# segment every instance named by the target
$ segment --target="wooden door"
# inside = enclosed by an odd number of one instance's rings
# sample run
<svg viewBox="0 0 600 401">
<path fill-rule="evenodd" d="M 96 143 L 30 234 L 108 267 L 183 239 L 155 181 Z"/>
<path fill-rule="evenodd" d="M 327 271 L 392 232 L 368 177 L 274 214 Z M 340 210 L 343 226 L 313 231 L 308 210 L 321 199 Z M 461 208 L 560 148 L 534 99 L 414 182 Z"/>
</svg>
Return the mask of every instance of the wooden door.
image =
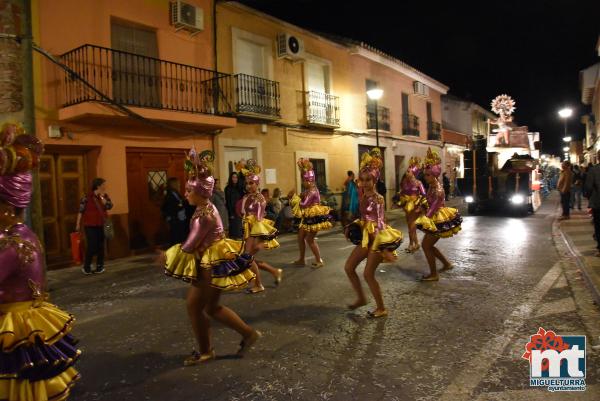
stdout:
<svg viewBox="0 0 600 401">
<path fill-rule="evenodd" d="M 50 264 L 65 262 L 71 260 L 70 239 L 70 233 L 74 231 L 81 197 L 86 192 L 85 183 L 85 171 L 84 156 L 80 154 L 56 154 L 48 153 L 42 156 L 40 164 L 40 175 L 45 247 L 47 258 Z"/>
<path fill-rule="evenodd" d="M 161 208 L 167 183 L 168 177 L 177 177 L 180 182 L 180 193 L 184 193 L 185 178 L 183 166 L 185 158 L 185 151 L 181 149 L 166 150 L 156 149 L 138 149 L 127 150 L 127 175 L 130 237 L 130 247 L 134 250 L 145 250 L 160 246 L 168 242 L 168 228 L 161 214 Z"/>
<path fill-rule="evenodd" d="M 395 188 L 396 192 L 400 192 L 400 184 L 404 173 L 402 164 L 403 164 L 405 156 L 401 155 L 396 155 L 394 156 L 395 160 L 395 183 L 396 187 Z"/>
</svg>

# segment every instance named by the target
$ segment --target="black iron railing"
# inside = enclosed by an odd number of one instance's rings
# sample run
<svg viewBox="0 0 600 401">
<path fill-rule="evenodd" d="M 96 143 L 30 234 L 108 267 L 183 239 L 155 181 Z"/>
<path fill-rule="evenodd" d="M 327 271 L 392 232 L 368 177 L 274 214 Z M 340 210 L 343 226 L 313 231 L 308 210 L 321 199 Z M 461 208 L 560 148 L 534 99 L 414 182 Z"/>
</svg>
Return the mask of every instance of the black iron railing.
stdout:
<svg viewBox="0 0 600 401">
<path fill-rule="evenodd" d="M 314 91 L 306 92 L 306 108 L 307 122 L 310 124 L 338 127 L 340 126 L 339 107 L 339 97 L 324 93 Z"/>
<path fill-rule="evenodd" d="M 60 59 L 76 74 L 102 93 L 117 103 L 123 105 L 197 113 L 224 115 L 233 113 L 232 107 L 229 101 L 231 89 L 223 79 L 229 75 L 210 70 L 98 46 L 86 44 L 63 54 Z M 104 98 L 91 90 L 72 74 L 67 73 L 65 77 L 65 106 L 91 101 L 106 102 Z"/>
<path fill-rule="evenodd" d="M 386 107 L 382 106 L 378 106 L 377 111 L 377 122 L 375 111 L 373 106 L 367 106 L 367 129 L 376 129 L 377 124 L 379 130 L 390 131 L 390 109 Z"/>
<path fill-rule="evenodd" d="M 419 128 L 419 117 L 411 114 L 407 115 L 403 115 L 403 126 L 402 131 L 403 135 L 418 136 L 420 135 Z"/>
<path fill-rule="evenodd" d="M 441 124 L 430 120 L 428 122 L 428 140 L 432 140 L 441 141 Z"/>
<path fill-rule="evenodd" d="M 227 82 L 221 85 L 233 89 L 228 94 L 228 100 L 233 106 L 234 112 L 241 115 L 262 119 L 277 119 L 281 117 L 280 102 L 280 93 L 279 82 L 244 74 L 238 74 L 230 76 L 219 78 L 219 82 Z"/>
</svg>

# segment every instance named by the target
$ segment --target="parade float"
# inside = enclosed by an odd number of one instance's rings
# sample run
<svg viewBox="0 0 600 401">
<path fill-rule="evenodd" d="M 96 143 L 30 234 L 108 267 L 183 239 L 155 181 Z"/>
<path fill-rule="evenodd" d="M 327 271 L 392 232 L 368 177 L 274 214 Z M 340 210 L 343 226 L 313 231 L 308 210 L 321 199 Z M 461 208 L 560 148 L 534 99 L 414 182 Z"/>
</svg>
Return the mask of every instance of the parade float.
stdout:
<svg viewBox="0 0 600 401">
<path fill-rule="evenodd" d="M 515 108 L 515 101 L 509 96 L 504 94 L 498 96 L 491 102 L 492 110 L 498 117 L 488 121 L 490 128 L 488 137 L 474 137 L 472 148 L 464 152 L 464 162 L 465 170 L 463 182 L 464 193 L 469 213 L 474 214 L 483 210 L 492 210 L 524 215 L 535 212 L 541 203 L 539 183 L 537 176 L 539 133 L 535 132 L 529 132 L 527 126 L 517 126 L 513 121 L 513 115 Z"/>
</svg>

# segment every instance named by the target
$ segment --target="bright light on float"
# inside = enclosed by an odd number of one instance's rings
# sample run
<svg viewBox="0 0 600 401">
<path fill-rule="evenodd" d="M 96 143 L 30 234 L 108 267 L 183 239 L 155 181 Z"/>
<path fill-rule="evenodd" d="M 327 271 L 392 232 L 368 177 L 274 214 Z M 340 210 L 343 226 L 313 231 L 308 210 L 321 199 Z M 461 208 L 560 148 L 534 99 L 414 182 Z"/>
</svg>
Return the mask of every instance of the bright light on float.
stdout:
<svg viewBox="0 0 600 401">
<path fill-rule="evenodd" d="M 513 195 L 510 199 L 511 203 L 518 205 L 523 204 L 525 200 L 523 195 L 517 194 L 515 195 Z"/>
<path fill-rule="evenodd" d="M 471 196 L 466 196 L 465 199 L 466 203 L 472 203 L 474 202 L 474 198 Z"/>
</svg>

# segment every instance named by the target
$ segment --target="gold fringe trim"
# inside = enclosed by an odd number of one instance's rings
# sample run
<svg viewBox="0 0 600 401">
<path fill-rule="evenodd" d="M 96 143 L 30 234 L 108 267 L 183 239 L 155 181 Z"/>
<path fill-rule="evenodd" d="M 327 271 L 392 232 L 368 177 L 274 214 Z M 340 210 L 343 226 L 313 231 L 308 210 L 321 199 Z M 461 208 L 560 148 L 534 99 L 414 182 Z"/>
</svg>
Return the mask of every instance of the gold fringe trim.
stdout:
<svg viewBox="0 0 600 401">
<path fill-rule="evenodd" d="M 73 368 L 69 368 L 64 372 L 59 375 L 49 379 L 37 381 L 33 381 L 16 379 L 0 380 L 0 400 L 15 401 L 62 401 L 67 399 L 74 384 L 80 377 L 77 371 Z"/>
<path fill-rule="evenodd" d="M 60 309 L 54 305 L 46 302 L 32 301 L 0 304 L 0 350 L 3 352 L 10 352 L 19 346 L 25 344 L 34 344 L 38 339 L 49 345 L 53 344 L 62 338 L 71 331 L 75 319 L 74 316 Z"/>
</svg>

